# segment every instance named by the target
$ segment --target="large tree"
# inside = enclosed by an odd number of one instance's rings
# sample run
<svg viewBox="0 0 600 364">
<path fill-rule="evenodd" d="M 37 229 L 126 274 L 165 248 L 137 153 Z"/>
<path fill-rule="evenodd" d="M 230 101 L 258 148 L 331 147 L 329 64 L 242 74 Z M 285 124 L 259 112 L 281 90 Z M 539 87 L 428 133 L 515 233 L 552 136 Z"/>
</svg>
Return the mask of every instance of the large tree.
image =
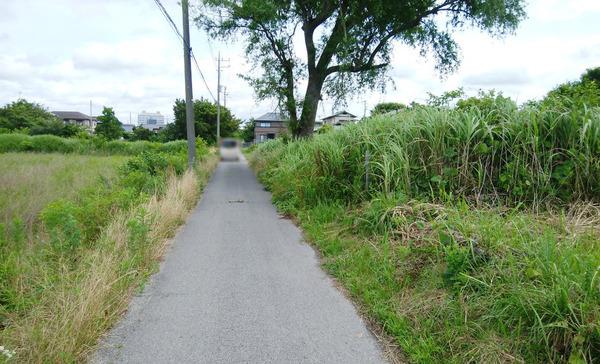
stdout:
<svg viewBox="0 0 600 364">
<path fill-rule="evenodd" d="M 96 135 L 106 138 L 108 140 L 113 140 L 121 138 L 124 134 L 124 130 L 122 124 L 118 119 L 115 114 L 113 108 L 108 107 L 104 107 L 101 115 L 97 117 L 98 122 L 96 126 L 95 131 Z"/>
<path fill-rule="evenodd" d="M 51 124 L 58 123 L 62 124 L 62 120 L 58 119 L 55 115 L 47 111 L 42 105 L 28 101 L 24 99 L 20 99 L 0 108 L 0 128 L 11 130 L 39 127 Z"/>
<path fill-rule="evenodd" d="M 389 68 L 393 41 L 404 43 L 421 50 L 422 55 L 430 54 L 437 60 L 437 67 L 443 74 L 454 70 L 459 62 L 458 47 L 452 36 L 453 31 L 469 25 L 498 36 L 514 31 L 520 20 L 524 18 L 524 0 L 203 0 L 204 7 L 196 21 L 214 37 L 230 39 L 242 34 L 246 43 L 247 59 L 262 69 L 262 74 L 244 76 L 254 88 L 259 99 L 276 97 L 289 116 L 291 130 L 295 136 L 306 136 L 312 133 L 318 105 L 323 93 L 339 101 L 350 92 L 357 92 L 360 88 L 383 86 L 386 82 L 386 72 Z M 295 48 L 297 37 L 303 39 L 304 54 L 296 53 Z M 305 81 L 306 87 L 301 93 L 299 88 Z"/>
<path fill-rule="evenodd" d="M 216 142 L 216 132 L 217 108 L 216 104 L 204 99 L 194 100 L 195 131 L 196 135 L 202 138 L 206 141 L 211 144 Z M 177 139 L 186 139 L 186 127 L 185 104 L 185 100 L 177 99 L 173 107 L 175 122 L 167 127 L 172 129 L 165 131 Z M 220 114 L 220 127 L 221 137 L 231 137 L 238 131 L 241 121 L 233 116 L 229 109 L 222 106 Z"/>
</svg>

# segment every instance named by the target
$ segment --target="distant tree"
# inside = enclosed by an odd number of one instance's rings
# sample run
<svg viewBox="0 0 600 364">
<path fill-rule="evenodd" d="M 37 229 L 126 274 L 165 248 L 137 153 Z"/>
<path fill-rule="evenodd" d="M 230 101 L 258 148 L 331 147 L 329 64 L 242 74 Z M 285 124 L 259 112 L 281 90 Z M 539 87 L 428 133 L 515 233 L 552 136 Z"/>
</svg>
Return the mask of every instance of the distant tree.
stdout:
<svg viewBox="0 0 600 364">
<path fill-rule="evenodd" d="M 185 139 L 185 137 L 182 137 L 177 125 L 175 123 L 171 123 L 169 124 L 168 124 L 163 128 L 158 131 L 156 136 L 156 140 L 161 142 L 165 142 L 172 141 L 179 139 Z"/>
<path fill-rule="evenodd" d="M 6 105 L 0 109 L 0 128 L 11 130 L 22 129 L 28 128 L 29 129 L 47 124 L 59 125 L 58 123 L 62 124 L 62 121 L 53 114 L 49 112 L 40 104 L 29 102 L 24 99 L 21 99 Z"/>
<path fill-rule="evenodd" d="M 407 108 L 407 106 L 401 103 L 393 102 L 384 102 L 376 105 L 371 111 L 371 116 L 383 114 L 390 112 L 398 111 L 403 110 Z"/>
<path fill-rule="evenodd" d="M 600 84 L 598 80 L 600 68 L 589 69 L 581 76 L 579 81 L 567 82 L 559 85 L 548 93 L 545 98 L 540 102 L 544 105 L 551 105 L 557 107 L 563 107 L 569 109 L 575 109 L 585 107 L 600 106 Z"/>
<path fill-rule="evenodd" d="M 203 0 L 203 6 L 197 21 L 211 36 L 226 39 L 238 39 L 242 36 L 246 44 L 246 56 L 259 70 L 245 77 L 254 88 L 258 99 L 276 98 L 289 116 L 290 128 L 295 137 L 312 135 L 319 103 L 324 93 L 336 100 L 343 100 L 347 94 L 357 92 L 362 88 L 383 87 L 387 81 L 386 72 L 389 68 L 394 43 L 403 43 L 432 55 L 441 73 L 447 73 L 456 69 L 459 62 L 458 46 L 453 37 L 457 30 L 470 26 L 498 36 L 513 32 L 525 15 L 525 0 L 287 0 Z M 304 51 L 298 52 L 294 49 L 298 36 L 303 38 Z M 306 80 L 306 89 L 301 93 L 298 89 Z"/>
<path fill-rule="evenodd" d="M 112 108 L 108 107 L 104 107 L 101 115 L 97 117 L 98 122 L 95 131 L 96 135 L 106 138 L 108 140 L 113 140 L 121 138 L 123 136 L 124 130 L 121 122 L 117 118 Z"/>
<path fill-rule="evenodd" d="M 42 122 L 40 124 L 33 126 L 29 128 L 29 135 L 40 135 L 47 134 L 59 136 L 67 138 L 76 136 L 83 132 L 86 132 L 84 128 L 80 126 L 73 124 L 66 124 L 61 120 L 57 118 L 51 120 Z"/>
<path fill-rule="evenodd" d="M 254 119 L 251 119 L 245 122 L 240 129 L 239 136 L 243 141 L 248 142 L 252 142 L 254 139 L 254 128 L 255 124 Z"/>
<path fill-rule="evenodd" d="M 217 109 L 216 104 L 204 99 L 194 100 L 195 134 L 211 144 L 216 142 L 216 131 Z M 177 139 L 187 139 L 186 129 L 185 101 L 177 99 L 173 108 L 175 119 L 173 126 L 174 130 L 173 136 Z M 233 137 L 239 128 L 241 121 L 233 116 L 228 108 L 221 106 L 221 123 L 220 123 L 221 137 Z"/>
<path fill-rule="evenodd" d="M 432 93 L 428 93 L 427 105 L 436 107 L 445 108 L 452 107 L 453 103 L 465 95 L 463 88 L 458 88 L 458 89 L 447 91 L 442 94 L 438 96 Z"/>
<path fill-rule="evenodd" d="M 155 138 L 155 133 L 152 131 L 143 127 L 134 127 L 131 134 L 130 139 L 130 140 L 135 141 L 142 140 L 149 141 Z"/>
<path fill-rule="evenodd" d="M 595 67 L 597 68 L 591 68 L 586 70 L 586 71 L 581 77 L 581 81 L 583 82 L 587 82 L 594 81 L 599 88 L 600 86 L 600 67 Z"/>
</svg>

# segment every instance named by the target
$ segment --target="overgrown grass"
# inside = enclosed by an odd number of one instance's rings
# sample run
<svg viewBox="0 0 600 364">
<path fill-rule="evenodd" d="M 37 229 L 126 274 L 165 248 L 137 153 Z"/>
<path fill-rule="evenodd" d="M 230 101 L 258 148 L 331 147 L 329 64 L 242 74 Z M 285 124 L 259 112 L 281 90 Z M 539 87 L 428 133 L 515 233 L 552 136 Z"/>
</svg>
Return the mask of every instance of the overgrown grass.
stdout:
<svg viewBox="0 0 600 364">
<path fill-rule="evenodd" d="M 65 153 L 105 155 L 137 155 L 143 152 L 184 153 L 187 149 L 187 144 L 185 140 L 174 141 L 166 143 L 143 141 L 107 141 L 100 138 L 79 139 L 75 138 L 63 138 L 51 135 L 39 135 L 31 136 L 23 134 L 13 133 L 15 134 L 0 134 L 0 153 L 15 152 Z"/>
<path fill-rule="evenodd" d="M 291 144 L 285 148 L 280 147 L 281 141 L 274 141 L 262 146 L 260 156 L 268 160 L 281 160 L 276 167 L 266 172 L 291 183 L 290 190 L 304 202 L 312 204 L 321 200 L 331 198 L 351 202 L 363 200 L 381 192 L 388 193 L 399 191 L 409 196 L 449 200 L 459 197 L 467 197 L 478 201 L 537 204 L 565 202 L 581 199 L 600 199 L 600 109 L 594 108 L 569 111 L 540 107 L 531 107 L 523 109 L 497 109 L 484 113 L 474 108 L 469 110 L 448 110 L 429 107 L 418 107 L 392 116 L 376 117 L 333 133 L 315 136 L 312 140 Z M 366 180 L 365 156 L 369 154 L 369 186 L 365 186 Z M 302 180 L 293 177 L 302 174 Z"/>
<path fill-rule="evenodd" d="M 58 199 L 73 200 L 84 190 L 90 188 L 95 188 L 97 183 L 113 184 L 117 176 L 118 167 L 125 163 L 127 158 L 123 156 L 88 156 L 52 154 L 7 153 L 0 155 L 0 170 L 6 171 L 0 175 L 0 224 L 5 227 L 5 233 L 10 235 L 13 225 L 23 225 L 30 238 L 39 212 L 50 202 Z"/>
<path fill-rule="evenodd" d="M 72 197 L 55 200 L 43 207 L 35 219 L 34 238 L 27 240 L 16 230 L 0 241 L 0 341 L 4 347 L 16 351 L 15 362 L 79 362 L 85 360 L 101 334 L 112 325 L 126 306 L 132 291 L 141 284 L 156 266 L 169 238 L 183 221 L 188 211 L 196 203 L 200 189 L 204 185 L 217 161 L 204 144 L 200 144 L 198 150 L 201 162 L 194 172 L 186 172 L 186 158 L 183 154 L 144 153 L 128 159 L 113 179 L 98 180 Z"/>
<path fill-rule="evenodd" d="M 557 111 L 541 107 L 505 110 L 497 108 L 485 114 L 475 109 L 464 111 L 421 107 L 392 116 L 374 118 L 342 130 L 287 144 L 277 141 L 263 144 L 254 153 L 250 160 L 281 210 L 295 217 L 322 253 L 324 266 L 343 283 L 368 316 L 380 324 L 400 344 L 411 362 L 499 362 L 600 362 L 600 206 L 590 201 L 599 201 L 600 154 L 598 134 L 600 117 L 597 109 Z M 365 165 L 367 150 L 370 160 Z"/>
</svg>

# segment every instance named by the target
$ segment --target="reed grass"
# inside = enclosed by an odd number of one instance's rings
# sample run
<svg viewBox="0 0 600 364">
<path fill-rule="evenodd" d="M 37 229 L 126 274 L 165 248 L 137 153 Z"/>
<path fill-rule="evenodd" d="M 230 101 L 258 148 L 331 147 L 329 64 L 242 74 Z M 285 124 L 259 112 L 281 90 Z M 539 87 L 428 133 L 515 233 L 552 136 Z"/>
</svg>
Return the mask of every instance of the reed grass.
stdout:
<svg viewBox="0 0 600 364">
<path fill-rule="evenodd" d="M 262 144 L 251 155 L 251 162 L 281 211 L 294 216 L 323 256 L 323 266 L 341 282 L 370 320 L 375 322 L 400 345 L 410 362 L 429 363 L 596 363 L 600 361 L 600 164 L 600 110 L 596 108 L 568 108 L 537 104 L 518 108 L 500 104 L 491 108 L 447 109 L 432 107 L 417 107 L 392 115 L 379 116 L 309 139 L 290 142 L 279 140 Z"/>
</svg>

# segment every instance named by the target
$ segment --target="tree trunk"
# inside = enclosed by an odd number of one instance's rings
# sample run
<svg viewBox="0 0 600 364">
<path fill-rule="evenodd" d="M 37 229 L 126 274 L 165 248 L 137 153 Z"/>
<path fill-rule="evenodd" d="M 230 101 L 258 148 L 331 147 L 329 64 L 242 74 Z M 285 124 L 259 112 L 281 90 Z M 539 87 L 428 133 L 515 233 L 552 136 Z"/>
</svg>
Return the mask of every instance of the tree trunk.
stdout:
<svg viewBox="0 0 600 364">
<path fill-rule="evenodd" d="M 313 133 L 315 121 L 318 109 L 318 105 L 321 98 L 321 92 L 325 77 L 323 74 L 315 70 L 309 74 L 309 79 L 302 107 L 302 111 L 299 123 L 298 133 L 297 133 L 296 137 L 310 137 Z"/>
</svg>

